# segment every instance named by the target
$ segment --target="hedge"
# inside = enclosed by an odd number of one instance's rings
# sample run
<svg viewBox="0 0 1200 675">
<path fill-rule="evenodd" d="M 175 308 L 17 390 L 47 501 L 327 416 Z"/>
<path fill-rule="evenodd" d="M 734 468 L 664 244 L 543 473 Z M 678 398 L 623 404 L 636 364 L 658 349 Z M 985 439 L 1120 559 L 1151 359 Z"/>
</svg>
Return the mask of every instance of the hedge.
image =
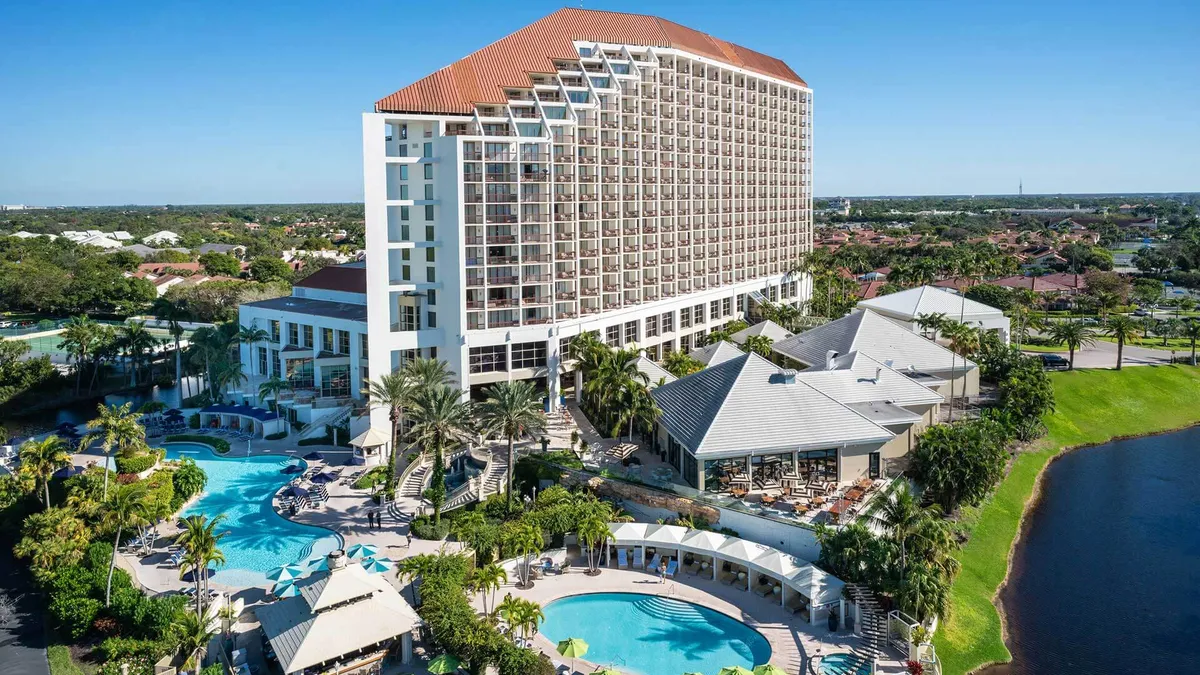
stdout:
<svg viewBox="0 0 1200 675">
<path fill-rule="evenodd" d="M 155 465 L 159 458 L 156 454 L 146 453 L 127 457 L 119 456 L 115 457 L 115 466 L 118 474 L 138 474 L 151 468 Z"/>
<path fill-rule="evenodd" d="M 263 440 L 269 440 L 269 441 L 285 439 L 288 435 L 288 432 L 284 431 L 279 432 L 265 436 Z"/>
<path fill-rule="evenodd" d="M 418 516 L 411 521 L 410 530 L 413 536 L 419 539 L 439 541 L 437 540 L 443 540 L 448 536 L 450 528 L 450 521 L 443 518 L 439 524 L 434 525 L 431 519 L 427 516 Z"/>
<path fill-rule="evenodd" d="M 230 452 L 230 445 L 228 441 L 221 438 L 204 435 L 179 434 L 166 436 L 166 442 L 195 443 L 210 446 L 217 453 L 224 454 Z"/>
</svg>

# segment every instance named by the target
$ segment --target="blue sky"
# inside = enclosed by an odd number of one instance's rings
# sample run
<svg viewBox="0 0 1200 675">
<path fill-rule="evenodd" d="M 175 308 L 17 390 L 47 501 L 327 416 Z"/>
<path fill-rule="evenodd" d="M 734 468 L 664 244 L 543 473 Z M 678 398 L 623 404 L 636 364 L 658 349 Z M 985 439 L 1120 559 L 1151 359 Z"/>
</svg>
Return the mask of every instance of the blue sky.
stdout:
<svg viewBox="0 0 1200 675">
<path fill-rule="evenodd" d="M 60 204 L 205 203 L 361 201 L 361 115 L 379 98 L 564 5 L 559 2 L 231 2 L 38 2 L 10 0 L 0 6 L 0 203 Z M 1144 0 L 1140 2 L 819 0 L 799 2 L 586 2 L 585 7 L 656 14 L 784 59 L 814 88 L 815 195 L 1010 193 L 1023 178 L 1026 192 L 1200 191 L 1200 2 Z"/>
</svg>

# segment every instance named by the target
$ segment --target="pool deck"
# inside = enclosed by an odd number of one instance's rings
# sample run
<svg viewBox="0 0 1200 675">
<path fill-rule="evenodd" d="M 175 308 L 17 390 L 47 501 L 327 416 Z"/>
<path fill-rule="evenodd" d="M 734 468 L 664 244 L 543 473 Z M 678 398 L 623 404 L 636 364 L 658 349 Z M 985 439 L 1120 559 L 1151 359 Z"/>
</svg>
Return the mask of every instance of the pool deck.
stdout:
<svg viewBox="0 0 1200 675">
<path fill-rule="evenodd" d="M 771 663 L 790 673 L 808 673 L 808 660 L 815 655 L 852 651 L 862 645 L 862 640 L 848 632 L 831 633 L 824 625 L 812 626 L 787 612 L 777 604 L 747 591 L 740 591 L 717 581 L 683 575 L 660 584 L 657 576 L 643 571 L 602 568 L 601 575 L 589 577 L 580 568 L 563 575 L 552 575 L 536 580 L 532 589 L 519 591 L 513 583 L 503 585 L 496 593 L 497 603 L 507 594 L 536 602 L 543 606 L 559 598 L 588 593 L 617 592 L 649 594 L 693 603 L 723 613 L 756 629 L 768 640 L 772 650 Z M 556 654 L 556 646 L 539 632 L 533 640 L 535 648 L 551 656 L 556 664 L 570 667 L 572 662 Z M 877 672 L 883 675 L 899 675 L 906 672 L 903 662 L 880 660 Z M 620 671 L 621 664 L 595 663 L 578 658 L 574 663 L 575 670 L 588 673 L 600 666 L 614 666 Z M 473 605 L 482 610 L 481 596 L 474 596 Z M 716 668 L 732 664 L 711 664 Z"/>
</svg>

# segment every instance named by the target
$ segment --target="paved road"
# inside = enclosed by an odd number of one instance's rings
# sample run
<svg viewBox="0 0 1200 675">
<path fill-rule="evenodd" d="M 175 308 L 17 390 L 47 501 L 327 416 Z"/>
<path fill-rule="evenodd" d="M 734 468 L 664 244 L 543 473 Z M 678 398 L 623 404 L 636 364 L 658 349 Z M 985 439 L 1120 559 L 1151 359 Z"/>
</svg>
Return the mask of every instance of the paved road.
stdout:
<svg viewBox="0 0 1200 675">
<path fill-rule="evenodd" d="M 1114 368 L 1116 364 L 1117 344 L 1098 340 L 1093 346 L 1077 351 L 1075 357 L 1075 368 Z M 1123 366 L 1164 365 L 1170 363 L 1170 351 L 1158 350 L 1130 345 L 1125 345 L 1123 356 Z M 1059 352 L 1065 359 L 1068 355 L 1066 351 Z"/>
<path fill-rule="evenodd" d="M 46 654 L 45 631 L 42 618 L 39 596 L 28 587 L 27 576 L 18 572 L 17 563 L 5 552 L 0 555 L 0 593 L 5 593 L 11 598 L 20 597 L 16 621 L 7 628 L 0 628 L 0 675 L 50 675 Z"/>
</svg>

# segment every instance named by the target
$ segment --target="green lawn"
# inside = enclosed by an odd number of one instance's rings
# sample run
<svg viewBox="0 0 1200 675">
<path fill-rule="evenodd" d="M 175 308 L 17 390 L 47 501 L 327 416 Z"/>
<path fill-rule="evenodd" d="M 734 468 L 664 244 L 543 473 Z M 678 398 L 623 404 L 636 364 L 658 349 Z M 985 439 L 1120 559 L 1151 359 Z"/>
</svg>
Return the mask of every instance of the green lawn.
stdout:
<svg viewBox="0 0 1200 675">
<path fill-rule="evenodd" d="M 47 649 L 48 662 L 51 675 L 84 675 L 82 670 L 74 663 L 71 657 L 69 647 L 61 644 L 50 645 Z"/>
<path fill-rule="evenodd" d="M 1067 447 L 1102 443 L 1117 437 L 1150 434 L 1200 423 L 1200 406 L 1194 405 L 1200 394 L 1200 369 L 1184 366 L 1163 366 L 1108 370 L 1092 370 L 1052 373 L 1058 411 L 1045 418 L 1049 434 L 1039 442 L 1039 450 L 1018 456 L 1011 471 L 982 509 L 967 545 L 960 551 L 961 571 L 951 591 L 951 611 L 938 630 L 934 641 L 945 675 L 960 675 L 992 662 L 1006 662 L 1012 658 L 1001 637 L 1001 621 L 992 601 L 1007 571 L 1008 555 L 1038 475 L 1051 458 Z"/>
</svg>

